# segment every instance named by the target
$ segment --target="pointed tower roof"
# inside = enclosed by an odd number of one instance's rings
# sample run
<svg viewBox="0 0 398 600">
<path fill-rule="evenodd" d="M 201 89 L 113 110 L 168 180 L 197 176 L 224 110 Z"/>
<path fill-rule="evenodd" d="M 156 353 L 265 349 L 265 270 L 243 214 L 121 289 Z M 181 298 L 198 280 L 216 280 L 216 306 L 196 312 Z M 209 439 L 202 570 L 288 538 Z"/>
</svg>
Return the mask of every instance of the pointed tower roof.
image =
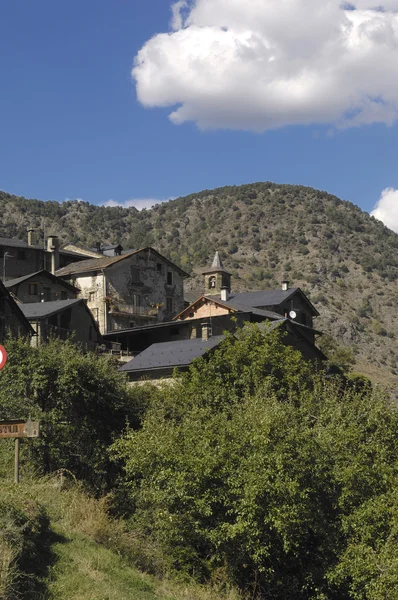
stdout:
<svg viewBox="0 0 398 600">
<path fill-rule="evenodd" d="M 216 251 L 211 267 L 211 268 L 215 268 L 219 269 L 224 270 L 224 266 L 223 266 L 219 252 L 220 251 Z"/>
<path fill-rule="evenodd" d="M 225 273 L 230 274 L 224 267 L 224 266 L 221 259 L 219 251 L 216 251 L 213 260 L 211 267 L 207 268 L 203 273 L 204 274 L 220 272 L 224 272 Z"/>
</svg>

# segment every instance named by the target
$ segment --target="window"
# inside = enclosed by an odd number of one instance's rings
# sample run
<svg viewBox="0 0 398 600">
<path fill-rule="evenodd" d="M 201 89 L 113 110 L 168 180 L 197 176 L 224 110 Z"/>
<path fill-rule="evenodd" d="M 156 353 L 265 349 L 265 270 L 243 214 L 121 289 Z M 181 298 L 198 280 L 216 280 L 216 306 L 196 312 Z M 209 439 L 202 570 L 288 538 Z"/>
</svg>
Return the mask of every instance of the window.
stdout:
<svg viewBox="0 0 398 600">
<path fill-rule="evenodd" d="M 64 290 L 62 290 L 60 296 L 61 300 L 66 300 L 67 298 L 67 292 Z"/>
<path fill-rule="evenodd" d="M 36 283 L 30 283 L 29 286 L 29 295 L 34 295 L 35 297 L 38 293 L 38 287 Z"/>
<path fill-rule="evenodd" d="M 136 327 L 135 326 L 135 321 L 130 321 L 129 323 L 129 327 L 132 328 Z"/>
<path fill-rule="evenodd" d="M 88 297 L 89 302 L 91 302 L 95 301 L 95 297 L 96 293 L 94 291 L 90 291 L 92 292 L 89 292 L 89 299 Z"/>
<path fill-rule="evenodd" d="M 156 268 L 157 266 L 157 272 L 162 272 L 162 263 L 157 263 Z"/>
<path fill-rule="evenodd" d="M 216 286 L 216 278 L 213 274 L 213 276 L 209 277 L 209 289 L 214 289 Z"/>
<path fill-rule="evenodd" d="M 50 301 L 51 299 L 51 288 L 45 287 L 43 288 L 43 292 L 44 300 L 46 301 Z"/>
<path fill-rule="evenodd" d="M 140 270 L 136 267 L 131 267 L 131 273 L 132 283 L 140 283 L 141 280 L 140 275 Z"/>
<path fill-rule="evenodd" d="M 167 274 L 167 285 L 173 285 L 173 273 L 170 271 L 168 271 Z"/>
<path fill-rule="evenodd" d="M 167 297 L 166 300 L 166 310 L 169 312 L 173 312 L 173 298 L 171 297 Z"/>
</svg>

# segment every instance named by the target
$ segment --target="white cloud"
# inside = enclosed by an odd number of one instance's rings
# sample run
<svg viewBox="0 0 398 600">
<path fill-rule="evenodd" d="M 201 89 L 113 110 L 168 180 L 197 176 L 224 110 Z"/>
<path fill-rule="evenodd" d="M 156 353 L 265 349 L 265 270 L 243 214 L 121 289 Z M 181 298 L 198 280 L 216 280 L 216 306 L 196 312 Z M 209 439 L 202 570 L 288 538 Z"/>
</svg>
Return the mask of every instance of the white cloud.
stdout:
<svg viewBox="0 0 398 600">
<path fill-rule="evenodd" d="M 146 107 L 171 107 L 170 120 L 176 124 L 193 121 L 201 128 L 224 128 L 260 131 L 291 124 L 326 124 L 341 128 L 373 123 L 393 124 L 398 116 L 398 0 L 354 0 L 345 3 L 340 0 L 180 0 L 172 5 L 172 31 L 156 35 L 143 46 L 136 57 L 132 75 L 136 82 L 138 100 Z"/>
<path fill-rule="evenodd" d="M 391 188 L 386 188 L 382 193 L 380 198 L 376 204 L 373 211 L 372 210 L 371 215 L 380 220 L 389 228 L 398 233 L 398 190 Z"/>
<path fill-rule="evenodd" d="M 168 201 L 163 199 L 145 198 L 140 198 L 136 199 L 132 199 L 122 202 L 118 202 L 112 199 L 109 200 L 103 203 L 102 206 L 113 207 L 117 207 L 117 206 L 125 208 L 129 208 L 134 207 L 138 209 L 139 211 L 145 208 L 150 208 L 157 204 Z"/>
</svg>

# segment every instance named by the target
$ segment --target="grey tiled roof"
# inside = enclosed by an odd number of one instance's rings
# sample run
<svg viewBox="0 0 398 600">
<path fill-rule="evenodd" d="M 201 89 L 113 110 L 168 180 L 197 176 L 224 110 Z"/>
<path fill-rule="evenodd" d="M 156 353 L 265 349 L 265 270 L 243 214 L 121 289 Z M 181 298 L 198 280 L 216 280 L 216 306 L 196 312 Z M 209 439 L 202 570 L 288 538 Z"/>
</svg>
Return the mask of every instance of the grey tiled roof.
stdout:
<svg viewBox="0 0 398 600">
<path fill-rule="evenodd" d="M 32 248 L 36 249 L 43 250 L 43 246 L 41 245 L 30 245 L 25 241 L 18 240 L 16 239 L 6 238 L 0 237 L 0 246 L 10 246 L 20 248 Z"/>
<path fill-rule="evenodd" d="M 69 300 L 65 300 L 45 302 L 30 303 L 20 304 L 19 306 L 21 310 L 27 319 L 39 319 L 45 318 L 60 311 L 64 310 L 75 304 L 81 303 L 85 302 L 81 299 L 73 299 Z"/>
<path fill-rule="evenodd" d="M 55 282 L 77 292 L 78 288 L 58 278 L 54 275 L 52 275 L 49 271 L 45 270 L 41 270 L 15 279 L 7 280 L 4 282 L 5 288 L 10 288 L 20 284 L 21 283 L 35 277 L 39 275 L 46 275 L 50 279 Z"/>
<path fill-rule="evenodd" d="M 47 248 L 43 248 L 43 245 L 39 245 L 35 244 L 30 245 L 25 241 L 10 238 L 6 238 L 0 237 L 0 246 L 9 246 L 18 248 L 33 249 L 49 252 Z M 67 250 L 60 248 L 59 252 L 63 255 L 78 256 L 85 256 L 79 253 Z"/>
<path fill-rule="evenodd" d="M 275 319 L 279 320 L 281 317 L 281 315 L 275 312 L 257 308 L 237 301 L 231 301 L 231 297 L 226 301 L 221 301 L 218 296 L 204 296 L 210 300 L 216 300 L 218 304 L 237 310 L 241 312 L 246 312 L 261 316 L 268 319 L 275 320 Z"/>
<path fill-rule="evenodd" d="M 252 307 L 277 306 L 281 304 L 297 293 L 301 294 L 305 298 L 312 308 L 316 316 L 318 313 L 309 300 L 298 287 L 295 288 L 289 288 L 285 291 L 281 289 L 265 290 L 250 292 L 244 292 L 230 295 L 228 299 L 228 304 L 238 308 L 239 305 L 243 305 Z M 221 296 L 213 296 L 219 301 Z"/>
<path fill-rule="evenodd" d="M 215 336 L 207 340 L 197 339 L 166 342 L 153 344 L 129 362 L 121 367 L 121 371 L 135 372 L 140 371 L 146 371 L 158 369 L 188 366 L 195 359 L 205 354 L 207 350 L 214 348 L 220 344 L 223 340 L 225 336 Z"/>
</svg>

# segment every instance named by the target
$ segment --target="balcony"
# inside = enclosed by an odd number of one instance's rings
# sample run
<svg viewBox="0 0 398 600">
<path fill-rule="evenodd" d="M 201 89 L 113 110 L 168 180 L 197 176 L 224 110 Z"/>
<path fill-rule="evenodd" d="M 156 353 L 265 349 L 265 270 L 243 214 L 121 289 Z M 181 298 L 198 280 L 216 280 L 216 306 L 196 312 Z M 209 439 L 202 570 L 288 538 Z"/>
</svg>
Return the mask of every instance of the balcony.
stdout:
<svg viewBox="0 0 398 600">
<path fill-rule="evenodd" d="M 151 317 L 156 320 L 159 311 L 155 308 L 149 307 L 136 306 L 118 303 L 116 303 L 108 306 L 108 310 L 109 314 L 114 315 L 119 315 L 140 316 Z"/>
</svg>

